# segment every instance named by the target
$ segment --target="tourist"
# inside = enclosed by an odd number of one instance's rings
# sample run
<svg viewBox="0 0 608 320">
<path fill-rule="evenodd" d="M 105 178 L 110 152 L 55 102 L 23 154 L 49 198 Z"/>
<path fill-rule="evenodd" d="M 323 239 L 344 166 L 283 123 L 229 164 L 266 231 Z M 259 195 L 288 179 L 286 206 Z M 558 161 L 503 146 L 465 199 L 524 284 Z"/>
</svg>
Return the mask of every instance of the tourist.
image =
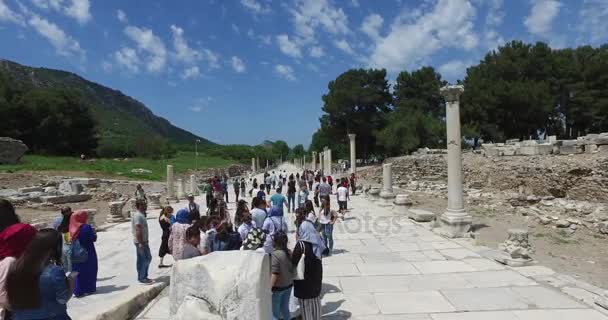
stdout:
<svg viewBox="0 0 608 320">
<path fill-rule="evenodd" d="M 309 193 L 308 188 L 306 184 L 303 184 L 299 190 L 297 198 L 298 208 L 301 208 L 305 206 L 306 202 L 308 199 Z"/>
<path fill-rule="evenodd" d="M 194 226 L 191 226 L 186 230 L 185 237 L 186 240 L 184 245 L 182 255 L 182 259 L 188 259 L 200 256 L 202 255 L 201 251 L 198 249 L 201 240 L 200 231 L 198 227 Z"/>
<path fill-rule="evenodd" d="M 226 176 L 221 182 L 221 186 L 223 194 L 225 198 L 226 203 L 229 203 L 228 188 L 228 179 Z"/>
<path fill-rule="evenodd" d="M 315 207 L 319 207 L 319 203 L 320 189 L 320 185 L 318 182 L 315 186 L 314 191 L 314 203 Z"/>
<path fill-rule="evenodd" d="M 188 203 L 186 209 L 189 214 L 188 216 L 189 224 L 191 224 L 200 219 L 200 206 L 194 201 L 195 199 L 194 195 L 190 194 L 187 197 Z"/>
<path fill-rule="evenodd" d="M 214 194 L 213 192 L 214 199 L 219 200 L 223 199 L 223 191 L 222 184 L 219 178 L 220 177 L 215 176 L 213 180 L 213 188 Z"/>
<path fill-rule="evenodd" d="M 216 227 L 216 234 L 211 240 L 210 252 L 223 251 L 239 250 L 241 246 L 242 242 L 241 238 L 239 233 L 232 231 L 232 226 L 226 223 L 222 222 Z"/>
<path fill-rule="evenodd" d="M 287 199 L 281 194 L 282 190 L 280 189 L 276 189 L 276 193 L 270 197 L 269 204 L 269 205 L 273 207 L 277 207 L 281 212 L 281 215 L 283 215 L 283 207 L 288 205 L 287 204 Z"/>
<path fill-rule="evenodd" d="M 189 213 L 184 209 L 182 209 L 177 212 L 176 217 L 176 222 L 171 226 L 171 230 L 168 242 L 169 250 L 172 254 L 175 261 L 182 259 L 182 255 L 186 241 L 186 231 L 190 226 Z"/>
<path fill-rule="evenodd" d="M 82 297 L 96 292 L 96 287 L 98 268 L 98 261 L 94 243 L 97 239 L 96 233 L 92 226 L 87 223 L 88 215 L 86 211 L 82 210 L 76 212 L 71 216 L 69 230 L 70 238 L 74 246 L 76 240 L 87 253 L 86 261 L 79 263 L 74 260 L 72 270 L 77 273 L 75 281 L 75 286 L 73 292 L 76 297 Z"/>
<path fill-rule="evenodd" d="M 0 199 L 0 232 L 1 232 L 8 227 L 12 225 L 20 222 L 20 220 L 16 213 L 14 208 L 10 201 L 4 199 Z"/>
<path fill-rule="evenodd" d="M 235 179 L 233 183 L 233 187 L 235 195 L 235 202 L 237 202 L 238 204 L 240 192 L 240 183 L 239 179 Z"/>
<path fill-rule="evenodd" d="M 252 219 L 251 215 L 249 212 L 245 212 L 242 217 L 242 223 L 238 228 L 237 232 L 238 232 L 241 238 L 241 241 L 244 241 L 247 237 L 248 233 L 253 229 L 257 227 L 255 223 Z"/>
<path fill-rule="evenodd" d="M 252 184 L 252 190 L 253 192 L 253 190 L 258 188 L 258 185 L 257 178 L 254 178 Z M 250 196 L 252 193 L 252 192 L 250 192 Z"/>
<path fill-rule="evenodd" d="M 70 219 L 73 213 L 71 207 L 65 207 L 61 209 L 61 216 L 56 219 L 54 225 L 54 229 L 58 231 L 62 234 L 62 265 L 66 273 L 72 271 L 71 251 L 71 240 L 69 234 L 69 229 Z"/>
<path fill-rule="evenodd" d="M 314 179 L 314 175 L 312 171 L 308 171 L 307 175 L 308 185 L 309 190 L 312 190 Z"/>
<path fill-rule="evenodd" d="M 328 202 L 330 201 L 330 196 L 332 188 L 330 184 L 327 183 L 327 178 L 323 176 L 322 181 L 319 185 L 319 197 L 321 202 L 324 200 Z"/>
<path fill-rule="evenodd" d="M 204 229 L 204 241 L 201 242 L 200 248 L 203 255 L 205 255 L 211 252 L 212 243 L 217 233 L 216 226 L 220 225 L 219 216 L 213 216 L 207 218 L 204 224 L 200 225 L 201 229 L 205 228 Z M 203 239 L 203 237 L 200 238 Z"/>
<path fill-rule="evenodd" d="M 240 185 L 240 194 L 244 197 L 245 197 L 246 191 L 246 183 L 245 178 L 241 178 Z M 251 194 L 250 195 L 251 197 Z"/>
<path fill-rule="evenodd" d="M 296 181 L 300 182 L 300 174 L 298 171 L 296 174 Z"/>
<path fill-rule="evenodd" d="M 330 175 L 328 175 L 327 178 L 327 183 L 329 184 L 330 188 L 330 193 L 334 192 L 333 191 L 333 177 Z"/>
<path fill-rule="evenodd" d="M 288 178 L 287 173 L 285 169 L 283 172 L 283 184 L 284 186 L 287 182 L 287 176 Z"/>
<path fill-rule="evenodd" d="M 271 255 L 271 273 L 272 306 L 273 320 L 284 319 L 291 319 L 289 304 L 293 283 L 293 268 L 291 260 L 291 253 L 287 247 L 288 239 L 285 233 L 277 234 L 273 237 L 274 249 Z"/>
<path fill-rule="evenodd" d="M 164 268 L 169 267 L 163 263 L 165 255 L 170 254 L 169 245 L 169 239 L 171 231 L 171 227 L 173 215 L 172 214 L 174 209 L 170 206 L 166 206 L 161 209 L 158 220 L 162 231 L 161 242 L 160 246 L 159 251 L 160 262 L 158 266 L 160 268 Z"/>
<path fill-rule="evenodd" d="M 294 296 L 299 299 L 302 319 L 307 320 L 317 320 L 321 319 L 321 304 L 320 297 L 322 285 L 323 269 L 321 260 L 322 254 L 325 249 L 324 243 L 314 226 L 310 221 L 304 219 L 297 231 L 297 242 L 294 248 L 292 256 L 292 265 L 295 269 L 304 254 L 305 271 L 303 280 L 294 280 Z"/>
<path fill-rule="evenodd" d="M 321 208 L 318 215 L 319 222 L 325 245 L 327 249 L 328 255 L 331 255 L 333 248 L 334 244 L 333 237 L 333 229 L 335 221 L 337 217 L 336 212 L 331 209 L 330 205 L 330 201 L 322 200 L 321 204 Z"/>
<path fill-rule="evenodd" d="M 357 179 L 355 173 L 352 173 L 350 177 L 350 185 L 352 190 L 352 194 L 354 197 L 356 190 L 356 185 Z"/>
<path fill-rule="evenodd" d="M 239 250 L 253 250 L 258 252 L 266 254 L 263 248 L 266 238 L 266 234 L 261 229 L 257 228 L 253 228 L 247 235 L 245 241 L 244 239 L 243 244 Z"/>
<path fill-rule="evenodd" d="M 270 194 L 272 179 L 270 175 L 268 174 L 269 175 L 265 176 L 264 183 L 265 188 L 266 186 L 266 193 L 269 194 Z"/>
<path fill-rule="evenodd" d="M 309 200 L 305 202 L 304 210 L 306 218 L 307 219 L 310 221 L 317 227 L 317 217 L 315 213 L 314 207 L 312 201 Z"/>
<path fill-rule="evenodd" d="M 252 204 L 253 209 L 251 211 L 252 220 L 253 220 L 256 226 L 256 227 L 260 228 L 263 224 L 268 215 L 266 205 L 266 203 L 262 200 L 257 197 L 253 199 Z"/>
<path fill-rule="evenodd" d="M 211 179 L 209 179 L 204 185 L 202 189 L 202 193 L 205 194 L 206 200 L 206 206 L 209 207 L 210 203 L 210 202 L 213 198 L 213 188 Z"/>
<path fill-rule="evenodd" d="M 343 218 L 347 210 L 347 201 L 350 200 L 348 187 L 343 184 L 341 184 L 338 188 L 336 194 L 339 207 L 339 212 Z M 347 180 L 345 179 L 344 183 Z"/>
<path fill-rule="evenodd" d="M 271 181 L 272 187 L 272 189 L 276 189 L 277 177 L 274 171 L 272 171 Z"/>
<path fill-rule="evenodd" d="M 288 186 L 287 194 L 288 204 L 288 212 L 290 213 L 294 211 L 295 209 L 295 203 L 296 187 L 296 183 L 294 179 L 292 174 L 289 179 Z"/>
<path fill-rule="evenodd" d="M 7 320 L 12 319 L 10 314 L 6 286 L 6 278 L 11 267 L 22 255 L 30 243 L 34 238 L 36 234 L 36 229 L 29 224 L 15 223 L 0 232 L 0 319 Z"/>
<path fill-rule="evenodd" d="M 263 183 L 261 186 L 260 184 L 260 188 L 256 195 L 256 197 L 265 202 L 266 200 L 266 193 L 264 192 L 265 186 Z"/>
<path fill-rule="evenodd" d="M 140 183 L 136 187 L 135 195 L 135 199 L 137 200 L 141 200 L 142 201 L 147 202 L 147 198 L 144 190 Z"/>
<path fill-rule="evenodd" d="M 267 234 L 266 241 L 264 245 L 264 249 L 266 253 L 272 253 L 273 249 L 273 236 L 276 234 L 287 233 L 288 229 L 287 225 L 283 218 L 283 211 L 274 206 L 270 208 L 268 217 L 264 221 L 261 229 Z"/>
<path fill-rule="evenodd" d="M 41 229 L 35 236 L 23 254 L 13 265 L 9 271 L 6 281 L 6 290 L 12 314 L 14 320 L 29 319 L 42 319 L 65 320 L 71 319 L 67 312 L 67 303 L 71 297 L 77 272 L 72 272 L 67 278 L 61 265 L 62 243 L 61 234 L 53 229 Z"/>
<path fill-rule="evenodd" d="M 245 200 L 242 199 L 238 201 L 234 220 L 234 225 L 238 228 L 242 223 L 244 215 L 249 213 L 249 209 Z"/>
<path fill-rule="evenodd" d="M 147 212 L 146 213 L 147 207 L 146 202 L 142 201 L 136 201 L 136 211 L 132 213 L 131 221 L 133 238 L 136 249 L 136 256 L 137 254 L 136 264 L 138 277 L 138 281 L 143 284 L 149 284 L 153 282 L 148 277 L 148 271 L 152 258 L 149 246 L 149 232 L 146 218 Z"/>
</svg>

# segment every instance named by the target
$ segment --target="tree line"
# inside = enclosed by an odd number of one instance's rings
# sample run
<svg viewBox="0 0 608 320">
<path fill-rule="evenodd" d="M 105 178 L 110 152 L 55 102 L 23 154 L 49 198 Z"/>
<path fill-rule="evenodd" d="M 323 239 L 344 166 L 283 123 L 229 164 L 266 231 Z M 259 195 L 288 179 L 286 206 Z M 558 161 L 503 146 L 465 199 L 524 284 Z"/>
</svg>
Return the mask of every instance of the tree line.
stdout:
<svg viewBox="0 0 608 320">
<path fill-rule="evenodd" d="M 560 138 L 572 138 L 589 133 L 608 131 L 608 44 L 600 47 L 582 46 L 577 48 L 553 49 L 541 42 L 530 44 L 519 41 L 513 41 L 487 53 L 479 64 L 468 68 L 464 79 L 457 82 L 465 86 L 465 92 L 461 99 L 461 119 L 463 136 L 477 144 L 479 140 L 490 141 L 502 141 L 513 138 L 527 139 L 547 135 L 556 135 Z M 357 157 L 366 159 L 408 153 L 422 147 L 445 148 L 445 102 L 438 90 L 447 83 L 433 67 L 423 67 L 413 71 L 403 71 L 399 73 L 391 90 L 385 69 L 351 69 L 329 82 L 327 93 L 322 96 L 324 114 L 320 118 L 320 129 L 312 136 L 311 150 L 322 150 L 324 146 L 329 146 L 339 158 L 348 158 L 348 133 L 357 134 Z"/>
</svg>

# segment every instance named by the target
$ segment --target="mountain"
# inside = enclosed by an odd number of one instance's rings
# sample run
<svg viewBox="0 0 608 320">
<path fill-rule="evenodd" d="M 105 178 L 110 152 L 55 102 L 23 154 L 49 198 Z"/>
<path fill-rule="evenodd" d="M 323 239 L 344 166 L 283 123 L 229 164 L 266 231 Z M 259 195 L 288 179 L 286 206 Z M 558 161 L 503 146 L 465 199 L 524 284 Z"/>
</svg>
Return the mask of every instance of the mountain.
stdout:
<svg viewBox="0 0 608 320">
<path fill-rule="evenodd" d="M 175 126 L 165 119 L 154 114 L 142 103 L 133 98 L 126 95 L 121 92 L 87 80 L 73 73 L 64 71 L 44 68 L 37 68 L 26 66 L 7 60 L 0 59 L 0 75 L 7 79 L 14 85 L 21 88 L 29 88 L 34 87 L 39 88 L 68 90 L 79 94 L 87 104 L 91 105 L 91 111 L 98 125 L 98 132 L 101 140 L 133 140 L 139 137 L 159 137 L 164 138 L 176 144 L 191 145 L 197 139 L 201 139 L 201 146 L 215 145 L 215 143 Z"/>
</svg>

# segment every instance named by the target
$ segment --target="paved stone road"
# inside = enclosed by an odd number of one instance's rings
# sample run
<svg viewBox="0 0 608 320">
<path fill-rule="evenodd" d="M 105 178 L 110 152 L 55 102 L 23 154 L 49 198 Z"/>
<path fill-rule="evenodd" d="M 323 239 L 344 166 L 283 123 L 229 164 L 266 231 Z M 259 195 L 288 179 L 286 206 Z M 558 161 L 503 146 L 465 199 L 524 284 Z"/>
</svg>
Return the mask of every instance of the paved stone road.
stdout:
<svg viewBox="0 0 608 320">
<path fill-rule="evenodd" d="M 544 286 L 527 276 L 541 275 L 549 269 L 537 266 L 513 269 L 501 265 L 478 254 L 484 248 L 472 246 L 468 241 L 445 239 L 403 217 L 395 216 L 389 208 L 380 207 L 357 195 L 349 204 L 349 211 L 345 220 L 335 224 L 335 252 L 333 256 L 323 259 L 324 271 L 323 309 L 324 319 L 352 319 L 369 320 L 392 319 L 421 320 L 469 320 L 480 319 L 509 320 L 578 319 L 593 320 L 608 319 L 605 315 L 587 305 L 578 302 L 552 287 Z M 138 319 L 169 319 L 168 290 L 166 290 L 141 313 Z"/>
</svg>

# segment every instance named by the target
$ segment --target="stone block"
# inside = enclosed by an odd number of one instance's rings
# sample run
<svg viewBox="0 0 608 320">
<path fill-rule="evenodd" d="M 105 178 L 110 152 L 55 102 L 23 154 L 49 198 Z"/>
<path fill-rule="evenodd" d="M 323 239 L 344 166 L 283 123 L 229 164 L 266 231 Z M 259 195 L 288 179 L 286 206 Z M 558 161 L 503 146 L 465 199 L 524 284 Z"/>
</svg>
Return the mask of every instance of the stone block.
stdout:
<svg viewBox="0 0 608 320">
<path fill-rule="evenodd" d="M 65 195 L 79 194 L 82 193 L 84 188 L 82 184 L 79 183 L 72 180 L 66 180 L 61 183 L 58 188 L 59 192 Z"/>
<path fill-rule="evenodd" d="M 533 261 L 529 254 L 535 252 L 529 243 L 529 234 L 527 230 L 517 229 L 508 229 L 508 239 L 503 243 L 499 245 L 500 255 L 494 257 L 495 260 L 506 265 L 514 267 L 529 266 Z"/>
<path fill-rule="evenodd" d="M 16 190 L 12 189 L 0 189 L 0 198 L 6 198 L 18 195 L 20 193 Z"/>
<path fill-rule="evenodd" d="M 90 200 L 93 196 L 89 194 L 72 194 L 70 195 L 47 196 L 44 196 L 40 197 L 41 201 L 54 204 L 58 204 L 71 203 L 82 202 Z"/>
<path fill-rule="evenodd" d="M 0 164 L 16 164 L 28 150 L 28 148 L 22 141 L 14 139 L 7 137 L 0 137 Z"/>
<path fill-rule="evenodd" d="M 584 147 L 584 152 L 588 154 L 592 154 L 597 152 L 598 150 L 598 146 L 595 144 L 586 144 Z"/>
<path fill-rule="evenodd" d="M 551 154 L 553 150 L 553 146 L 550 144 L 539 144 L 537 148 L 538 148 L 538 153 L 541 155 L 547 155 Z"/>
<path fill-rule="evenodd" d="M 393 206 L 394 211 L 396 214 L 406 216 L 408 213 L 408 209 L 412 206 L 412 202 L 406 194 L 400 194 L 395 197 L 395 198 L 393 202 L 394 208 Z"/>
<path fill-rule="evenodd" d="M 600 145 L 608 145 L 608 133 L 600 133 L 595 139 L 595 144 Z"/>
<path fill-rule="evenodd" d="M 147 194 L 148 204 L 148 208 L 151 209 L 160 209 L 161 207 L 160 199 L 162 194 L 158 193 Z"/>
<path fill-rule="evenodd" d="M 50 194 L 54 194 L 58 192 L 57 188 L 53 187 L 45 187 L 43 190 L 43 192 Z"/>
<path fill-rule="evenodd" d="M 519 143 L 519 139 L 509 139 L 507 140 L 506 140 L 505 144 L 508 145 L 513 145 Z"/>
<path fill-rule="evenodd" d="M 539 146 L 537 145 L 530 146 L 526 145 L 522 145 L 517 149 L 517 153 L 518 155 L 529 156 L 539 155 L 540 153 Z"/>
<path fill-rule="evenodd" d="M 501 152 L 503 156 L 512 156 L 516 155 L 517 147 L 515 146 L 506 146 L 502 148 L 501 149 L 502 152 Z"/>
<path fill-rule="evenodd" d="M 608 221 L 604 221 L 599 223 L 599 229 L 600 233 L 607 234 L 608 234 Z"/>
<path fill-rule="evenodd" d="M 579 154 L 583 152 L 582 148 L 576 145 L 562 145 L 559 149 L 559 154 L 565 155 L 574 154 Z"/>
<path fill-rule="evenodd" d="M 368 193 L 370 200 L 374 201 L 378 201 L 380 197 L 380 188 L 378 187 L 372 187 L 369 191 Z"/>
<path fill-rule="evenodd" d="M 379 195 L 379 200 L 378 204 L 379 206 L 388 207 L 393 205 L 393 200 L 395 199 L 395 195 L 393 192 L 389 191 L 381 191 Z"/>
<path fill-rule="evenodd" d="M 608 145 L 599 145 L 598 147 L 598 151 L 601 153 L 608 153 Z"/>
<path fill-rule="evenodd" d="M 409 218 L 418 222 L 429 222 L 435 219 L 435 214 L 432 212 L 426 210 L 418 209 L 409 209 L 408 212 L 408 216 Z"/>
<path fill-rule="evenodd" d="M 525 147 L 530 146 L 537 146 L 539 144 L 537 140 L 525 140 L 521 142 L 521 146 Z"/>
<path fill-rule="evenodd" d="M 18 192 L 23 193 L 40 192 L 44 192 L 45 188 L 43 187 L 23 187 L 25 188 L 20 188 L 19 187 Z"/>
<path fill-rule="evenodd" d="M 576 140 L 562 140 L 562 146 L 574 146 L 578 145 L 578 141 Z"/>
<path fill-rule="evenodd" d="M 173 266 L 170 290 L 170 314 L 176 316 L 188 297 L 195 298 L 194 303 L 189 302 L 182 308 L 190 308 L 192 313 L 200 311 L 213 314 L 227 320 L 245 320 L 272 319 L 271 309 L 270 266 L 269 255 L 252 251 L 224 251 L 222 252 L 214 252 L 208 255 L 176 262 Z"/>
<path fill-rule="evenodd" d="M 547 139 L 550 142 L 557 142 L 557 136 L 553 135 L 552 136 L 548 136 Z"/>
<path fill-rule="evenodd" d="M 491 157 L 495 157 L 500 156 L 499 149 L 493 144 L 482 144 L 481 148 L 482 152 L 485 156 Z"/>
<path fill-rule="evenodd" d="M 110 211 L 106 218 L 106 221 L 111 223 L 118 222 L 122 222 L 127 221 L 127 220 L 123 214 L 123 207 L 125 206 L 125 202 L 121 201 L 117 201 L 113 202 L 108 203 Z"/>
</svg>

